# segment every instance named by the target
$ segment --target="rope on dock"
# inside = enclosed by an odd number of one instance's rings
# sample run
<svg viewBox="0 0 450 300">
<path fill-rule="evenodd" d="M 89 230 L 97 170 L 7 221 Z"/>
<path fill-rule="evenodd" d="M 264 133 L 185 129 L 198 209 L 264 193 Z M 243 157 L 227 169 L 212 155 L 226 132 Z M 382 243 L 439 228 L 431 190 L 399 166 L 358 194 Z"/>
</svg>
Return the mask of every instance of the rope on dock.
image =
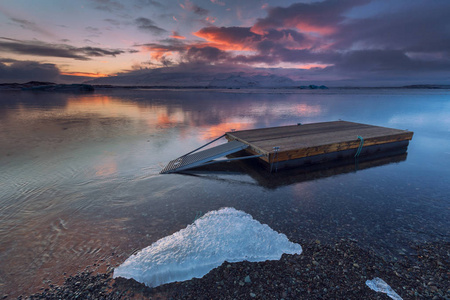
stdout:
<svg viewBox="0 0 450 300">
<path fill-rule="evenodd" d="M 270 172 L 272 172 L 272 169 L 275 161 L 275 172 L 279 171 L 278 170 L 278 153 L 280 149 L 280 147 L 276 146 L 278 147 L 273 147 L 274 151 L 273 160 L 272 158 L 271 168 Z"/>
<path fill-rule="evenodd" d="M 364 140 L 363 137 L 359 136 L 356 137 L 360 140 L 360 143 L 356 153 L 354 157 L 356 158 L 359 157 L 360 154 L 362 150 L 364 144 Z"/>
</svg>

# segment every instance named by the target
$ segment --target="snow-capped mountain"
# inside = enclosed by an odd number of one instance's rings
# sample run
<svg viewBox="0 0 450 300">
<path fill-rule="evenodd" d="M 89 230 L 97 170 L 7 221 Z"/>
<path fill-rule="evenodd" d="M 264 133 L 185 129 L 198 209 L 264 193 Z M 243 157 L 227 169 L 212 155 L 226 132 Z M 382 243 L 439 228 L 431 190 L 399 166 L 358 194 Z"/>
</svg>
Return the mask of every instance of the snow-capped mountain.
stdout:
<svg viewBox="0 0 450 300">
<path fill-rule="evenodd" d="M 127 74 L 115 76 L 99 78 L 85 82 L 89 84 L 100 85 L 133 86 L 164 87 L 198 87 L 221 88 L 280 88 L 300 86 L 300 83 L 296 82 L 288 77 L 271 74 L 250 74 L 242 72 L 222 73 L 203 73 L 197 72 L 193 73 L 187 72 L 166 72 L 159 70 L 144 70 L 141 72 L 134 72 Z"/>
</svg>

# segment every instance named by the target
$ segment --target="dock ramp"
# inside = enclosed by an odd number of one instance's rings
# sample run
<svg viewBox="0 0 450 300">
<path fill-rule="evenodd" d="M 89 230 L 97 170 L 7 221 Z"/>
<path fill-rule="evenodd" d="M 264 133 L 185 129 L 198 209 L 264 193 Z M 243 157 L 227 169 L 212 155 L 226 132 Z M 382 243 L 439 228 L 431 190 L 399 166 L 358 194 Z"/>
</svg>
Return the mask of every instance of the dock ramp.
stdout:
<svg viewBox="0 0 450 300">
<path fill-rule="evenodd" d="M 197 150 L 202 148 L 207 145 L 205 145 L 187 154 L 169 162 L 169 163 L 159 174 L 173 173 L 197 167 L 203 165 L 208 164 L 215 159 L 221 157 L 234 153 L 247 148 L 249 146 L 246 144 L 235 140 L 227 143 L 223 144 L 204 150 L 196 152 Z"/>
</svg>

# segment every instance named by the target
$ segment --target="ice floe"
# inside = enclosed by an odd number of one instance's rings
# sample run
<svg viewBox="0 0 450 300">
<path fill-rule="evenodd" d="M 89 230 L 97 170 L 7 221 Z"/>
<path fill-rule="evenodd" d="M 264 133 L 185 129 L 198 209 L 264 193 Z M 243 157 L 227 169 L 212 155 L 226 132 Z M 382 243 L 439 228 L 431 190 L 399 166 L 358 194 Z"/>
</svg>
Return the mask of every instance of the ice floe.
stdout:
<svg viewBox="0 0 450 300">
<path fill-rule="evenodd" d="M 252 262 L 280 259 L 283 253 L 292 254 L 299 254 L 303 251 L 300 245 L 289 241 L 286 236 L 273 230 L 267 225 L 254 220 L 251 215 L 233 208 L 223 208 L 216 211 L 209 212 L 184 229 L 161 239 L 128 258 L 124 263 L 115 269 L 114 278 L 118 277 L 131 278 L 148 286 L 153 287 L 172 282 L 188 280 L 194 278 L 201 278 L 211 270 L 221 265 L 224 261 L 237 262 L 246 260 Z"/>
</svg>

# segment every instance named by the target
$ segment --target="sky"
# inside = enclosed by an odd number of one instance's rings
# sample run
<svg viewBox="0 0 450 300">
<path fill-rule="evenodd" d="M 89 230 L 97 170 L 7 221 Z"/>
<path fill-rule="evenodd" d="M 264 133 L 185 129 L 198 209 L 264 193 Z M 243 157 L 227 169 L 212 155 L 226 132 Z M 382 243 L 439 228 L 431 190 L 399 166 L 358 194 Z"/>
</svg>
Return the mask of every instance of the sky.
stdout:
<svg viewBox="0 0 450 300">
<path fill-rule="evenodd" d="M 79 82 L 98 77 L 135 74 L 157 70 L 161 72 L 219 72 L 267 73 L 285 76 L 297 81 L 317 84 L 375 86 L 414 84 L 450 84 L 450 0 L 275 0 L 83 0 L 71 1 L 49 0 L 1 0 L 0 5 L 0 82 L 24 82 L 32 80 L 59 82 Z"/>
</svg>

